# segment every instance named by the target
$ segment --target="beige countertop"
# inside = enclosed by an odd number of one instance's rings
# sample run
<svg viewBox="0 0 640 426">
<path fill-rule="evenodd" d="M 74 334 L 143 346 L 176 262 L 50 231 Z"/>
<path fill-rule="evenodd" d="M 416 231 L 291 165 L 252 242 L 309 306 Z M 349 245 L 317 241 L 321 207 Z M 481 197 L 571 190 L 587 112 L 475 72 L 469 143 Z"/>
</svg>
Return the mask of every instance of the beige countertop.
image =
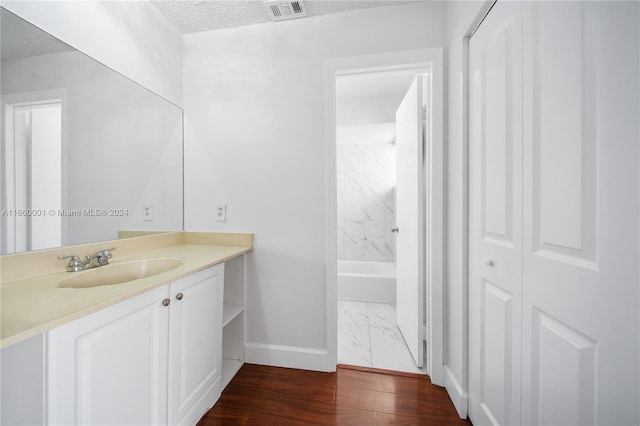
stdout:
<svg viewBox="0 0 640 426">
<path fill-rule="evenodd" d="M 3 348 L 150 290 L 161 286 L 198 271 L 241 255 L 252 250 L 252 234 L 225 234 L 181 232 L 163 236 L 140 237 L 61 249 L 40 251 L 18 255 L 2 256 L 3 279 L 0 287 L 1 309 L 1 347 Z M 152 276 L 118 284 L 84 288 L 59 288 L 59 282 L 76 274 L 84 274 L 120 264 L 137 260 L 167 258 L 180 260 L 181 265 L 172 270 Z M 13 269 L 28 264 L 29 257 L 33 260 L 56 258 L 59 252 L 71 253 L 76 248 L 81 256 L 97 247 L 104 248 L 116 247 L 109 265 L 82 272 L 66 272 L 64 262 L 53 263 L 57 270 L 44 269 L 34 276 L 33 270 L 29 271 L 33 276 L 22 277 Z M 18 279 L 7 280 L 7 276 Z"/>
</svg>

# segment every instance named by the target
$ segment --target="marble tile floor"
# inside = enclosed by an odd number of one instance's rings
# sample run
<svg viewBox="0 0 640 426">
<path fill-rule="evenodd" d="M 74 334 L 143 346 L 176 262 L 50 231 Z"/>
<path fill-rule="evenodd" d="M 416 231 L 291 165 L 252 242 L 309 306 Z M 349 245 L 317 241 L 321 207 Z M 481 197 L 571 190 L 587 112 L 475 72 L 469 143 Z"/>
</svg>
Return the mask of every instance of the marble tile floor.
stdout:
<svg viewBox="0 0 640 426">
<path fill-rule="evenodd" d="M 425 373 L 417 367 L 396 324 L 396 317 L 395 306 L 390 304 L 338 300 L 338 363 L 413 373 Z"/>
</svg>

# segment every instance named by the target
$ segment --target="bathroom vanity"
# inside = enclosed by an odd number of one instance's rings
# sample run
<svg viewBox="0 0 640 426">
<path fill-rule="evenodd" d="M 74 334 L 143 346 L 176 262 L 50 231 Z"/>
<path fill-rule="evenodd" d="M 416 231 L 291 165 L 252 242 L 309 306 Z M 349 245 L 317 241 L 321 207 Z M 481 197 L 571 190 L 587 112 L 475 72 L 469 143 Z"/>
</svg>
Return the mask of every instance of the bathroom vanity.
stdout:
<svg viewBox="0 0 640 426">
<path fill-rule="evenodd" d="M 252 235 L 177 232 L 3 257 L 2 304 L 2 424 L 195 424 L 214 403 L 244 361 L 244 341 L 245 254 L 252 250 Z M 117 248 L 110 265 L 81 272 L 64 272 L 65 262 L 50 262 L 60 255 L 69 255 L 71 251 L 89 252 L 107 247 Z M 140 268 L 150 270 L 140 278 L 111 285 L 104 276 L 122 279 L 122 272 Z M 25 270 L 22 278 L 18 269 L 30 262 L 40 267 Z M 58 267 L 54 272 L 40 263 Z"/>
</svg>

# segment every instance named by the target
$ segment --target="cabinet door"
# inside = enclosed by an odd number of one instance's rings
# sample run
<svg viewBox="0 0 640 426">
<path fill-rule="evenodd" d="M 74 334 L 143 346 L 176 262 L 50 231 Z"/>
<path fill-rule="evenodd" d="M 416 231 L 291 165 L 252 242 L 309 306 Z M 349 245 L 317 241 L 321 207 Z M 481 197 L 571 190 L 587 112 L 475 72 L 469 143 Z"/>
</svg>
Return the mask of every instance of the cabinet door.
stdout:
<svg viewBox="0 0 640 426">
<path fill-rule="evenodd" d="M 213 405 L 220 395 L 220 381 L 221 369 L 223 281 L 224 264 L 220 264 L 171 284 L 170 352 L 169 357 L 169 424 L 196 424 L 203 414 Z"/>
<path fill-rule="evenodd" d="M 167 400 L 166 376 L 169 309 L 162 305 L 162 300 L 167 297 L 168 287 L 164 286 L 50 331 L 48 335 L 49 366 L 48 371 L 48 424 L 79 424 L 84 425 L 101 424 L 120 425 L 165 424 Z"/>
</svg>

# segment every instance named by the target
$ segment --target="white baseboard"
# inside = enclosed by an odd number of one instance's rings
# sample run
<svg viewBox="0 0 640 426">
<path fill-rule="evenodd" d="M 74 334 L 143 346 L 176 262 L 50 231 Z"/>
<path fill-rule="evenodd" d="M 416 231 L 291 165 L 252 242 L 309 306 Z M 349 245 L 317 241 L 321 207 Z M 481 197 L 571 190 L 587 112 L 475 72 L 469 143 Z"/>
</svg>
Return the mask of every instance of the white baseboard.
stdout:
<svg viewBox="0 0 640 426">
<path fill-rule="evenodd" d="M 246 343 L 245 348 L 245 362 L 254 364 L 319 371 L 327 371 L 327 350 L 323 349 L 318 349 L 256 343 Z"/>
<path fill-rule="evenodd" d="M 452 371 L 445 365 L 445 387 L 461 419 L 467 418 L 468 414 L 468 393 L 464 391 L 462 387 Z"/>
</svg>

